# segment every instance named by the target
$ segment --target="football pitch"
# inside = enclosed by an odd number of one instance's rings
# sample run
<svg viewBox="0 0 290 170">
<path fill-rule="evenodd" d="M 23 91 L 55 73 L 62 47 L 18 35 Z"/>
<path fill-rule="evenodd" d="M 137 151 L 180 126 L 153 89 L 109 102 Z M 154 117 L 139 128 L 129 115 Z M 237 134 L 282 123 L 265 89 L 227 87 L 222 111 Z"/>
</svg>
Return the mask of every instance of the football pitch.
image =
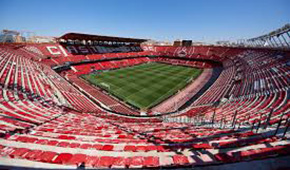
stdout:
<svg viewBox="0 0 290 170">
<path fill-rule="evenodd" d="M 177 66 L 165 64 L 157 63 L 147 63 L 141 65 L 113 70 L 108 71 L 104 71 L 100 73 L 94 73 L 87 75 L 83 75 L 82 77 L 91 83 L 105 90 L 111 94 L 128 103 L 142 110 L 146 110 L 156 105 L 170 96 L 174 94 L 179 90 L 183 88 L 189 83 L 200 75 L 203 70 L 195 68 L 181 66 Z"/>
</svg>

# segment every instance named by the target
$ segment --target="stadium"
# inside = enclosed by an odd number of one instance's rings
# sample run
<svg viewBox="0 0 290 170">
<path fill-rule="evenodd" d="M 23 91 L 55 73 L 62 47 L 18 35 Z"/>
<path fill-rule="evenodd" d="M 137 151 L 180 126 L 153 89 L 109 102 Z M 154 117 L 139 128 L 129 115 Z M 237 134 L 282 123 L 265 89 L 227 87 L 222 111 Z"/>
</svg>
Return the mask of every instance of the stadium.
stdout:
<svg viewBox="0 0 290 170">
<path fill-rule="evenodd" d="M 141 38 L 102 35 L 68 31 L 62 35 L 53 37 L 30 35 L 26 38 L 23 33 L 28 33 L 4 28 L 0 36 L 0 164 L 0 169 L 209 169 L 289 169 L 290 151 L 290 100 L 290 25 L 287 23 L 263 35 L 258 35 L 234 42 L 223 41 L 209 44 L 187 40 L 176 40 L 170 43 Z"/>
</svg>

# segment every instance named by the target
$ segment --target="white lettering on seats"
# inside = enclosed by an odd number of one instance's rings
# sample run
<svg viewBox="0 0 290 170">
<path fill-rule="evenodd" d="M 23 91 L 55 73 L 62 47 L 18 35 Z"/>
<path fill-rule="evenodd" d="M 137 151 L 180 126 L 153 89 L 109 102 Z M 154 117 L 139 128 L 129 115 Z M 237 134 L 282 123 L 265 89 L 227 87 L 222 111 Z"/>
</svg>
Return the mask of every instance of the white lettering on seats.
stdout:
<svg viewBox="0 0 290 170">
<path fill-rule="evenodd" d="M 90 52 L 89 51 L 85 46 L 79 46 L 78 48 L 79 50 L 82 54 L 86 54 Z"/>
<path fill-rule="evenodd" d="M 92 49 L 90 50 L 94 52 L 92 53 L 98 53 L 98 52 L 95 46 L 89 46 L 89 48 Z"/>
<path fill-rule="evenodd" d="M 53 46 L 47 46 L 46 49 L 51 53 L 49 54 L 56 55 L 61 55 L 61 53 L 58 48 L 59 47 Z"/>
<path fill-rule="evenodd" d="M 63 47 L 59 45 L 59 46 L 60 49 L 66 58 L 68 55 Z"/>
<path fill-rule="evenodd" d="M 73 46 L 66 46 L 66 48 L 69 53 L 78 54 L 78 50 Z"/>
</svg>

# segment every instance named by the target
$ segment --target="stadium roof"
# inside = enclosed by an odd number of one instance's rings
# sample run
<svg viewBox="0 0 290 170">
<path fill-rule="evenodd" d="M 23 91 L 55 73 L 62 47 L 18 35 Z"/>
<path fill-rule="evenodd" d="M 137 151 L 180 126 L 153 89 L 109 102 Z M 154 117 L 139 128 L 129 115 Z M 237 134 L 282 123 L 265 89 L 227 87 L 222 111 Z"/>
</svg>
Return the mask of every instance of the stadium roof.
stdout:
<svg viewBox="0 0 290 170">
<path fill-rule="evenodd" d="M 250 41 L 254 41 L 260 39 L 266 39 L 274 36 L 278 36 L 282 34 L 290 31 L 290 24 L 287 24 L 282 27 L 267 34 L 254 38 L 249 39 Z"/>
<path fill-rule="evenodd" d="M 128 38 L 120 37 L 107 36 L 93 35 L 89 34 L 75 33 L 67 33 L 57 39 L 76 40 L 84 40 L 101 41 L 111 41 L 128 42 L 137 42 L 141 43 L 147 41 L 147 39 Z"/>
</svg>

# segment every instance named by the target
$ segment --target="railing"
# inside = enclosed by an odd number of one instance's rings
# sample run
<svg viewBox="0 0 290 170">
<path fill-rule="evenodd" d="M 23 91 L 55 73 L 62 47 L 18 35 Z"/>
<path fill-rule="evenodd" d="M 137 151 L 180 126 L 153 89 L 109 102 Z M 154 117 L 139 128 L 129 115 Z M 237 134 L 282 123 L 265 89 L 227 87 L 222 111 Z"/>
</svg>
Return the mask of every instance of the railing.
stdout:
<svg viewBox="0 0 290 170">
<path fill-rule="evenodd" d="M 255 119 L 253 123 L 250 123 L 249 118 L 248 121 L 241 122 L 237 121 L 240 119 L 237 119 L 238 111 L 235 111 L 232 121 L 228 122 L 225 121 L 225 118 L 219 120 L 219 121 L 215 120 L 214 112 L 213 115 L 211 119 L 207 119 L 203 116 L 197 116 L 193 117 L 183 116 L 175 117 L 165 116 L 161 117 L 162 121 L 168 123 L 182 123 L 191 124 L 195 126 L 199 126 L 216 128 L 223 129 L 231 129 L 240 130 L 241 128 L 245 128 L 249 129 L 254 132 L 258 133 L 261 129 L 265 131 L 274 129 L 274 133 L 273 134 L 274 136 L 278 134 L 278 131 L 283 130 L 282 138 L 283 137 L 284 137 L 288 131 L 290 124 L 290 117 L 286 115 L 289 113 L 285 112 L 281 114 L 280 115 L 280 120 L 271 124 L 270 125 L 270 121 L 272 117 L 274 112 L 273 109 L 267 114 L 260 114 L 260 119 Z M 267 116 L 266 120 L 262 120 L 264 116 Z"/>
</svg>

